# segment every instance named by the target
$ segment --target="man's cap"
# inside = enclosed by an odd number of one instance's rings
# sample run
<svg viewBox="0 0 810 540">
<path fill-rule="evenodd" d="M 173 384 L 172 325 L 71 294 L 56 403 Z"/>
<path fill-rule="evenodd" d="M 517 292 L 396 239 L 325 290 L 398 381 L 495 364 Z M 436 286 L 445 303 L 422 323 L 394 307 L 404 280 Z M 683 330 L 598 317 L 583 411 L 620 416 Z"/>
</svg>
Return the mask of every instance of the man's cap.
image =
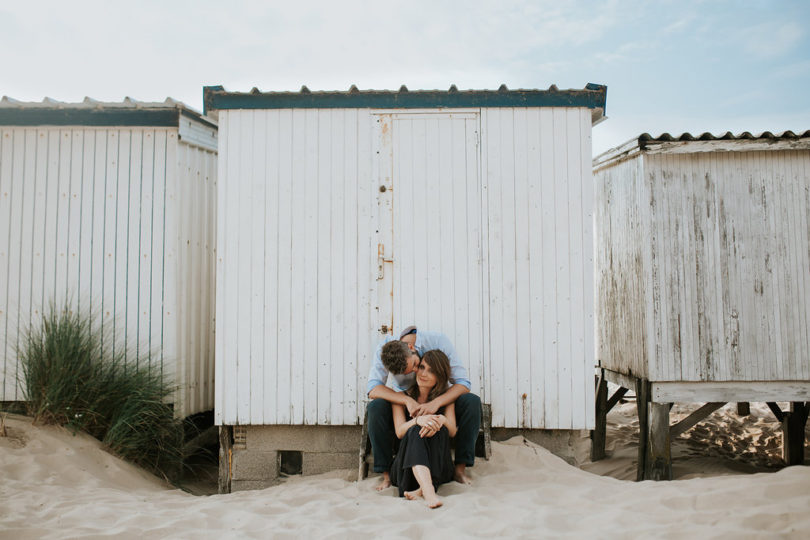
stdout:
<svg viewBox="0 0 810 540">
<path fill-rule="evenodd" d="M 412 325 L 407 327 L 401 332 L 399 340 L 410 334 L 414 334 L 418 332 L 416 326 Z"/>
</svg>

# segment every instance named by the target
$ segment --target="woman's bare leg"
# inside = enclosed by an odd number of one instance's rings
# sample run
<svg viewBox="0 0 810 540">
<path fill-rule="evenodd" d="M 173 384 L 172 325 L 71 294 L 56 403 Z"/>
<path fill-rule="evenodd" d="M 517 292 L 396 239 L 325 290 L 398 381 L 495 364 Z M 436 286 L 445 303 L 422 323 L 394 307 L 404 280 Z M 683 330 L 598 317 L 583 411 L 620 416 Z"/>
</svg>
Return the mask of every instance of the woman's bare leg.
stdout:
<svg viewBox="0 0 810 540">
<path fill-rule="evenodd" d="M 436 508 L 442 506 L 442 503 L 436 494 L 432 481 L 431 474 L 429 468 L 423 465 L 416 465 L 412 467 L 413 474 L 420 486 L 420 489 L 415 492 L 409 492 L 405 495 L 410 499 L 415 498 L 415 496 L 420 496 L 416 493 L 421 491 L 421 496 L 425 499 L 426 503 L 429 508 Z M 408 493 L 413 496 L 408 497 Z"/>
</svg>

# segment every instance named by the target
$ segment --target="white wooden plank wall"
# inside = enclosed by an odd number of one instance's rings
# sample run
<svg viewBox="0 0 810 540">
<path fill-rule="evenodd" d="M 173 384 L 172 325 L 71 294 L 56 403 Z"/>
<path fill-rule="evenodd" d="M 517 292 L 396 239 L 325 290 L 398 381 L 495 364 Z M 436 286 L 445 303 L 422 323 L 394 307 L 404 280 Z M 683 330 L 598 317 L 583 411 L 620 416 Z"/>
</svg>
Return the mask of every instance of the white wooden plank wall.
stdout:
<svg viewBox="0 0 810 540">
<path fill-rule="evenodd" d="M 486 402 L 486 393 L 483 387 L 483 271 L 481 255 L 481 191 L 478 136 L 480 125 L 479 114 L 458 113 L 454 114 L 397 114 L 393 122 L 393 157 L 394 245 L 391 254 L 394 260 L 394 291 L 393 319 L 395 332 L 412 323 L 423 329 L 445 333 L 453 343 L 460 360 L 468 369 L 473 391 Z"/>
<path fill-rule="evenodd" d="M 3 383 L 0 401 L 21 400 L 15 351 L 23 330 L 36 321 L 51 302 L 61 305 L 66 301 L 81 310 L 91 307 L 110 340 L 131 343 L 138 354 L 153 350 L 158 356 L 157 367 L 170 375 L 174 370 L 161 352 L 167 338 L 163 326 L 162 304 L 165 292 L 163 264 L 164 238 L 164 196 L 167 174 L 166 155 L 176 143 L 176 130 L 160 129 L 40 128 L 0 127 L 0 250 L 0 361 Z"/>
<path fill-rule="evenodd" d="M 166 157 L 167 130 L 72 128 L 21 128 L 4 127 L 0 131 L 0 200 L 4 234 L 0 236 L 0 301 L 0 326 L 3 375 L 2 401 L 13 401 L 22 398 L 16 380 L 19 374 L 15 351 L 24 330 L 37 320 L 52 301 L 61 306 L 66 300 L 81 310 L 91 304 L 108 339 L 121 343 L 126 339 L 159 352 L 161 344 L 162 257 L 153 265 L 154 249 L 162 249 L 162 222 L 153 227 L 153 216 L 140 211 L 156 194 L 161 195 L 166 174 L 162 163 L 156 175 L 151 173 L 148 191 L 133 198 L 131 188 L 142 172 L 131 167 L 133 155 L 138 162 L 144 140 L 148 139 L 152 154 Z M 149 226 L 149 234 L 136 253 L 127 229 Z M 133 297 L 129 293 L 131 283 L 137 283 L 146 272 L 157 277 L 154 288 L 142 288 Z M 156 306 L 158 311 L 150 329 L 138 316 L 138 309 Z M 136 255 L 142 251 L 145 259 Z"/>
<path fill-rule="evenodd" d="M 214 310 L 215 292 L 216 202 L 217 158 L 216 153 L 182 142 L 176 146 L 177 179 L 176 186 L 170 185 L 167 194 L 167 238 L 177 238 L 177 242 L 166 246 L 167 272 L 175 272 L 172 283 L 177 283 L 175 295 L 167 294 L 165 305 L 166 330 L 176 327 L 176 358 L 183 359 L 177 365 L 177 380 L 181 389 L 177 406 L 188 413 L 214 409 L 214 355 L 215 323 Z M 164 355 L 169 356 L 170 351 L 164 347 Z M 169 265 L 174 257 L 176 264 Z"/>
<path fill-rule="evenodd" d="M 559 429 L 588 429 L 593 427 L 594 306 L 593 265 L 593 186 L 591 170 L 591 127 L 589 110 L 558 108 L 554 109 L 482 109 L 484 192 L 487 219 L 485 236 L 487 259 L 489 341 L 484 376 L 491 380 L 488 396 L 493 412 L 493 426 Z"/>
<path fill-rule="evenodd" d="M 371 119 L 366 110 L 314 109 L 306 110 L 221 110 L 217 225 L 216 420 L 217 424 L 358 424 L 365 392 L 364 382 L 376 338 L 370 311 L 376 284 L 376 247 L 374 243 Z"/>
<path fill-rule="evenodd" d="M 651 257 L 644 252 L 650 244 L 642 220 L 641 206 L 650 200 L 644 194 L 645 184 L 643 180 L 643 157 L 624 161 L 595 173 L 595 229 L 597 234 L 595 267 L 596 285 L 596 330 L 597 334 L 596 357 L 603 367 L 626 374 L 647 377 L 647 285 L 644 261 Z"/>
</svg>

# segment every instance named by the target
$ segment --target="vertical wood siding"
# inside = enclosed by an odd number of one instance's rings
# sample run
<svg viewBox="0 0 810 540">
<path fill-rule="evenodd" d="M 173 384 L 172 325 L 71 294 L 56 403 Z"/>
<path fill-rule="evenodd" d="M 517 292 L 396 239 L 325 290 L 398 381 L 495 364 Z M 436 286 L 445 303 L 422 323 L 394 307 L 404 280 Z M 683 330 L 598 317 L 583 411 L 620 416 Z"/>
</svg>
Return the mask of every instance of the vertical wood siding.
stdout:
<svg viewBox="0 0 810 540">
<path fill-rule="evenodd" d="M 0 281 L 0 362 L 3 383 L 0 401 L 15 401 L 23 397 L 17 381 L 21 374 L 15 352 L 24 330 L 37 320 L 52 301 L 58 306 L 68 302 L 77 309 L 94 313 L 107 339 L 118 345 L 126 342 L 135 354 L 151 356 L 157 369 L 173 380 L 178 374 L 176 289 L 174 280 L 189 269 L 175 269 L 176 239 L 173 207 L 178 146 L 176 129 L 154 128 L 33 128 L 1 127 L 0 132 Z M 205 409 L 188 410 L 181 405 L 177 413 L 183 415 Z M 212 394 L 207 406 L 212 407 Z"/>
<path fill-rule="evenodd" d="M 644 155 L 643 175 L 626 176 L 615 167 L 598 172 L 599 185 L 626 182 L 634 187 L 615 195 L 629 198 L 624 202 L 600 207 L 611 222 L 628 206 L 637 208 L 643 228 L 642 235 L 630 236 L 631 231 L 612 230 L 612 244 L 650 244 L 642 250 L 643 272 L 649 285 L 646 299 L 625 294 L 637 276 L 607 257 L 600 257 L 598 275 L 607 274 L 623 285 L 600 291 L 600 301 L 644 314 L 647 337 L 646 358 L 650 379 L 665 381 L 764 381 L 807 380 L 810 375 L 809 345 L 810 229 L 810 151 L 773 151 L 769 152 L 726 152 Z M 605 350 L 615 351 L 603 358 L 615 369 L 627 372 L 627 360 L 637 355 L 617 354 L 630 338 L 623 325 L 611 335 L 604 333 Z M 610 306 L 600 306 L 600 328 L 616 324 Z"/>
<path fill-rule="evenodd" d="M 595 221 L 596 241 L 595 273 L 596 277 L 596 348 L 597 360 L 603 367 L 614 369 L 621 367 L 621 372 L 645 378 L 649 375 L 647 364 L 647 317 L 652 315 L 647 278 L 643 261 L 650 259 L 648 236 L 643 223 L 642 201 L 648 201 L 643 180 L 643 156 L 628 160 L 596 173 Z"/>
<path fill-rule="evenodd" d="M 175 285 L 174 296 L 167 296 L 165 310 L 167 318 L 176 312 L 176 346 L 177 370 L 176 379 L 179 385 L 177 406 L 186 414 L 214 409 L 215 272 L 217 156 L 214 152 L 182 142 L 176 146 L 177 179 L 176 187 L 167 192 L 167 217 L 176 217 L 166 221 L 166 239 L 177 238 L 177 242 L 166 242 L 167 259 L 174 256 L 177 262 L 174 268 L 167 268 L 167 283 Z M 165 331 L 171 330 L 167 325 Z"/>
<path fill-rule="evenodd" d="M 485 375 L 489 382 L 487 395 L 492 404 L 493 426 L 559 429 L 590 429 L 593 425 L 594 308 L 593 265 L 593 187 L 591 171 L 591 122 L 588 110 L 559 108 L 525 109 L 482 109 L 484 196 L 487 220 L 485 235 L 485 268 L 488 289 L 487 344 Z"/>
<path fill-rule="evenodd" d="M 226 111 L 220 112 L 220 150 L 218 196 L 217 314 L 216 423 L 229 424 L 357 424 L 365 397 L 365 380 L 376 339 L 371 313 L 376 287 L 376 245 L 373 251 L 376 190 L 372 191 L 371 120 L 368 111 L 335 109 Z"/>
<path fill-rule="evenodd" d="M 470 371 L 474 389 L 493 405 L 493 426 L 583 430 L 593 426 L 593 191 L 590 164 L 590 113 L 579 109 L 510 109 L 438 114 L 414 111 L 371 112 L 362 110 L 221 110 L 218 200 L 216 422 L 224 424 L 355 424 L 363 415 L 365 380 L 381 324 L 416 324 L 448 333 Z M 379 280 L 378 243 L 394 265 L 385 264 Z"/>
</svg>

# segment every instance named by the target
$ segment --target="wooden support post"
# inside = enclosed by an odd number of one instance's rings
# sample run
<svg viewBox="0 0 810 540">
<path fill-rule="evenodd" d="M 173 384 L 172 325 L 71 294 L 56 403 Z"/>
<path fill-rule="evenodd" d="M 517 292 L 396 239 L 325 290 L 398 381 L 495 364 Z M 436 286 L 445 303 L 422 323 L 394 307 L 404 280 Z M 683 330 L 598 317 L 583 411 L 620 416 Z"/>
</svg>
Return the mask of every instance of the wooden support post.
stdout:
<svg viewBox="0 0 810 540">
<path fill-rule="evenodd" d="M 601 370 L 601 374 L 597 379 L 595 406 L 596 410 L 595 421 L 595 428 L 591 434 L 591 461 L 597 461 L 605 458 L 606 434 L 606 430 L 608 407 L 608 389 L 607 382 L 604 376 L 604 370 Z"/>
<path fill-rule="evenodd" d="M 367 457 L 369 453 L 370 443 L 368 433 L 368 411 L 366 411 L 361 430 L 359 453 L 358 472 L 358 482 L 364 480 L 368 475 L 369 465 L 367 461 Z"/>
<path fill-rule="evenodd" d="M 805 426 L 808 414 L 808 409 L 804 403 L 800 402 L 791 402 L 790 408 L 790 412 L 783 412 L 782 424 L 783 442 L 783 459 L 787 465 L 802 465 L 804 461 Z"/>
<path fill-rule="evenodd" d="M 629 390 L 623 387 L 620 387 L 610 398 L 607 402 L 607 413 L 625 396 L 628 391 Z"/>
<path fill-rule="evenodd" d="M 492 417 L 491 404 L 482 404 L 482 415 L 481 434 L 483 441 L 483 455 L 484 459 L 489 460 L 491 459 L 491 431 Z"/>
<path fill-rule="evenodd" d="M 737 412 L 738 416 L 749 416 L 750 414 L 750 406 L 749 402 L 738 402 L 737 405 Z"/>
<path fill-rule="evenodd" d="M 670 435 L 669 416 L 670 408 L 668 403 L 661 403 L 649 402 L 649 435 L 648 452 L 645 462 L 645 479 L 656 480 L 672 480 L 672 466 L 670 442 Z"/>
<path fill-rule="evenodd" d="M 670 428 L 670 438 L 673 439 L 679 436 L 694 426 L 699 422 L 707 417 L 715 411 L 723 407 L 726 404 L 722 402 L 716 402 L 714 403 L 707 403 Z"/>
<path fill-rule="evenodd" d="M 232 464 L 233 448 L 233 439 L 232 426 L 223 425 L 219 427 L 219 456 L 218 479 L 218 490 L 219 494 L 231 493 Z"/>
<path fill-rule="evenodd" d="M 641 481 L 645 479 L 645 465 L 647 456 L 648 436 L 649 425 L 648 422 L 648 404 L 650 400 L 650 382 L 646 379 L 636 379 L 636 396 L 637 412 L 639 420 L 639 442 L 637 468 L 637 481 Z"/>
<path fill-rule="evenodd" d="M 767 402 L 768 407 L 770 408 L 777 420 L 777 421 L 782 422 L 783 420 L 784 414 L 781 410 L 777 403 L 773 402 Z"/>
</svg>

